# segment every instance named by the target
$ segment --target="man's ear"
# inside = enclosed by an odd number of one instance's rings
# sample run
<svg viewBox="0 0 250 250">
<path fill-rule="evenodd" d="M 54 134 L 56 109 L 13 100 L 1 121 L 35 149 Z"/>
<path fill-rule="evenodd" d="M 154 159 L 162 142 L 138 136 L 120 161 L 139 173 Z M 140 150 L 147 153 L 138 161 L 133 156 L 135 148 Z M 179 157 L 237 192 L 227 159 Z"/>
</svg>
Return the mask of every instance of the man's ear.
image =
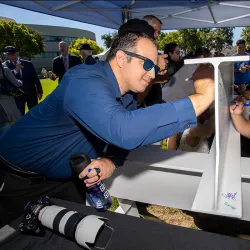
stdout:
<svg viewBox="0 0 250 250">
<path fill-rule="evenodd" d="M 117 64 L 120 68 L 124 67 L 124 66 L 127 62 L 127 56 L 123 51 L 119 50 L 118 51 L 116 54 L 116 60 Z"/>
</svg>

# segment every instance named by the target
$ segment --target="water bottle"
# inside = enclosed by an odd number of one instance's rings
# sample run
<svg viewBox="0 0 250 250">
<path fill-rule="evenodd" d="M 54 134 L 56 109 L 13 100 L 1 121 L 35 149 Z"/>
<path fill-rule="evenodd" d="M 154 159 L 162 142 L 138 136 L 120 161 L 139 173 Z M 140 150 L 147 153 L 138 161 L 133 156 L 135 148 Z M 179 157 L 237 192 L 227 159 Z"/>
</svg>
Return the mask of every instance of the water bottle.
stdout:
<svg viewBox="0 0 250 250">
<path fill-rule="evenodd" d="M 249 113 L 250 109 L 249 111 L 250 105 L 249 101 L 248 103 L 247 101 L 245 104 L 244 102 L 244 108 L 243 115 L 245 118 L 245 119 L 249 120 Z"/>
<path fill-rule="evenodd" d="M 112 204 L 112 199 L 105 185 L 102 181 L 101 181 L 96 184 L 90 187 L 86 187 L 86 197 L 90 205 L 100 212 L 104 212 L 110 208 Z M 77 176 L 77 177 L 81 183 L 85 186 L 85 185 L 84 181 L 87 177 L 83 179 L 79 179 L 79 175 L 91 162 L 91 161 L 87 155 L 83 154 L 75 154 L 77 155 L 72 155 L 70 158 L 70 164 L 72 171 L 73 175 Z"/>
</svg>

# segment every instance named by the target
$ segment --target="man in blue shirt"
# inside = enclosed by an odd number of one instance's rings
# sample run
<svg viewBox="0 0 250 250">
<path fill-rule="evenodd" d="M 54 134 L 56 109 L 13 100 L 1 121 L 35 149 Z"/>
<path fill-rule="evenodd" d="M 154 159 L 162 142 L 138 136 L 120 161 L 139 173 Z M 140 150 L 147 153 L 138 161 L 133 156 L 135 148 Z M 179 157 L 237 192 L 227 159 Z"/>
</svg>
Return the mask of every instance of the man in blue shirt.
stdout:
<svg viewBox="0 0 250 250">
<path fill-rule="evenodd" d="M 241 92 L 247 89 L 249 89 L 250 77 L 250 61 L 245 61 L 243 62 L 235 62 L 234 65 L 234 88 L 238 93 L 238 91 Z M 248 55 L 249 57 L 249 54 L 245 52 L 245 40 L 241 39 L 236 42 L 237 52 L 234 56 L 241 56 Z"/>
<path fill-rule="evenodd" d="M 59 86 L 41 103 L 36 107 L 32 109 L 20 120 L 13 125 L 0 139 L 0 154 L 2 158 L 12 164 L 14 168 L 18 167 L 23 171 L 31 171 L 53 179 L 68 180 L 72 175 L 69 163 L 70 155 L 83 152 L 93 159 L 104 156 L 103 158 L 92 161 L 88 168 L 99 168 L 101 172 L 91 171 L 85 180 L 86 186 L 92 185 L 103 179 L 110 177 L 114 171 L 116 166 L 122 165 L 122 161 L 117 161 L 115 155 L 112 159 L 106 158 L 103 153 L 108 145 L 114 145 L 119 158 L 124 157 L 124 150 L 129 150 L 161 140 L 187 128 L 196 126 L 196 117 L 205 111 L 214 99 L 213 69 L 205 66 L 199 68 L 193 75 L 194 83 L 197 94 L 177 101 L 162 104 L 143 109 L 136 110 L 136 93 L 143 92 L 158 72 L 157 59 L 157 46 L 154 40 L 143 34 L 136 32 L 124 32 L 117 37 L 113 43 L 106 62 L 99 62 L 93 65 L 79 65 L 69 70 L 65 75 Z M 83 178 L 88 174 L 86 169 L 79 175 Z M 37 188 L 33 187 L 32 192 Z M 45 183 L 47 188 L 49 183 Z"/>
</svg>

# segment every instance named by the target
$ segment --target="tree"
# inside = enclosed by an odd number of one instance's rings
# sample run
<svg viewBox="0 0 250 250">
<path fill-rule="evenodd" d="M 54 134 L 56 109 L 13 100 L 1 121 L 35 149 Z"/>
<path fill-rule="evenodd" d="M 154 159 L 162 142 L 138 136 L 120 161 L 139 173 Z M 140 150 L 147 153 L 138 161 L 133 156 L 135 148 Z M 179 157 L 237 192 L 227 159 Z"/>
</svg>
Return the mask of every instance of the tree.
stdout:
<svg viewBox="0 0 250 250">
<path fill-rule="evenodd" d="M 246 42 L 246 50 L 249 51 L 250 51 L 250 27 L 245 27 L 242 31 L 241 36 Z"/>
<path fill-rule="evenodd" d="M 224 49 L 232 46 L 233 40 L 233 28 L 218 28 L 213 30 L 208 28 L 206 29 L 192 29 L 180 30 L 172 32 L 166 33 L 161 33 L 157 40 L 160 50 L 164 50 L 166 43 L 174 42 L 178 44 L 180 48 L 184 50 L 186 54 L 193 52 L 197 49 L 201 47 L 206 47 L 211 50 L 216 50 L 214 51 L 220 52 Z M 249 38 L 250 41 L 250 35 Z"/>
<path fill-rule="evenodd" d="M 228 48 L 228 47 L 232 46 L 233 42 L 233 29 L 235 28 L 216 28 L 209 33 L 202 39 L 206 47 L 211 50 L 216 50 L 214 51 L 220 52 L 224 49 Z"/>
<path fill-rule="evenodd" d="M 112 32 L 114 33 L 110 33 L 102 35 L 101 38 L 104 42 L 104 44 L 106 48 L 110 48 L 113 41 L 117 35 L 118 34 L 117 31 Z"/>
<path fill-rule="evenodd" d="M 16 48 L 19 52 L 20 56 L 24 57 L 28 57 L 30 59 L 33 55 L 44 53 L 44 38 L 42 34 L 43 33 L 38 32 L 23 24 L 17 24 L 16 22 L 12 22 L 6 21 L 1 20 L 0 23 L 0 50 L 3 51 L 4 47 L 7 46 L 15 46 Z"/>
<path fill-rule="evenodd" d="M 93 50 L 93 54 L 95 55 L 100 53 L 103 52 L 103 48 L 99 47 L 95 41 L 84 38 L 78 38 L 78 39 L 71 42 L 69 50 L 69 53 L 71 53 L 79 56 L 80 55 L 80 51 L 78 49 L 82 43 L 83 44 L 88 43 Z"/>
<path fill-rule="evenodd" d="M 159 48 L 159 49 L 164 51 L 165 45 L 169 43 L 174 42 L 178 44 L 179 44 L 180 40 L 179 38 L 180 38 L 178 33 L 177 31 L 175 32 L 171 32 L 167 33 L 161 32 L 160 36 L 158 37 L 157 41 Z"/>
</svg>

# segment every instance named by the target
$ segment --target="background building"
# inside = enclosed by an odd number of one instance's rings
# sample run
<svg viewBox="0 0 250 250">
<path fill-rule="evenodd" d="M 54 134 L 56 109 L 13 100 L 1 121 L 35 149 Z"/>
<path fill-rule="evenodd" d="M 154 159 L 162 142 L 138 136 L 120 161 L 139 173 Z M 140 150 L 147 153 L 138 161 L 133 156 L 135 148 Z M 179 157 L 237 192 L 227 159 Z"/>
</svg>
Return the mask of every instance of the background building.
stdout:
<svg viewBox="0 0 250 250">
<path fill-rule="evenodd" d="M 52 64 L 53 58 L 59 55 L 58 44 L 60 41 L 64 41 L 68 43 L 70 45 L 71 41 L 75 40 L 80 37 L 82 38 L 86 38 L 91 40 L 96 41 L 95 33 L 85 30 L 78 29 L 65 27 L 54 26 L 40 25 L 34 25 L 28 24 L 26 25 L 37 31 L 41 32 L 43 35 L 45 39 L 45 53 L 37 55 L 32 58 L 32 61 L 37 72 L 40 73 L 43 67 L 44 68 L 51 71 L 52 67 Z"/>
</svg>

